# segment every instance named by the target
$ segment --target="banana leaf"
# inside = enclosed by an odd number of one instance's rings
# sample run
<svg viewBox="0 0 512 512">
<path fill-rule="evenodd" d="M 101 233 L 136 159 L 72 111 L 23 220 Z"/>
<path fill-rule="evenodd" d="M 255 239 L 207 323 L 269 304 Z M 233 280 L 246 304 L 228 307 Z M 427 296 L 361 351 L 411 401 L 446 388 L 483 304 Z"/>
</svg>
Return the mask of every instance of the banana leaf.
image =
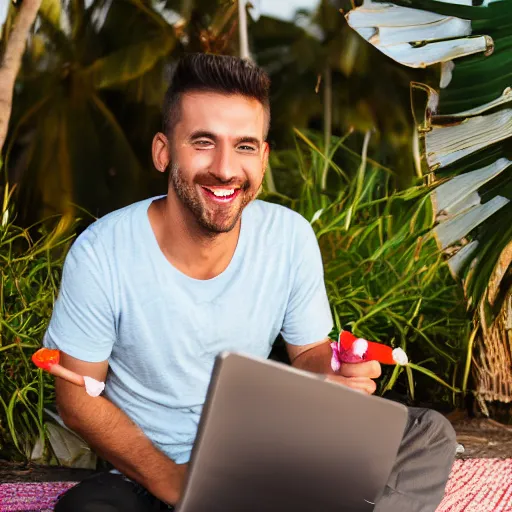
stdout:
<svg viewBox="0 0 512 512">
<path fill-rule="evenodd" d="M 391 3 L 377 0 L 364 0 L 363 4 L 347 13 L 346 18 L 351 27 L 384 54 L 408 67 L 436 66 L 438 83 L 434 84 L 411 83 L 411 98 L 421 156 L 421 164 L 428 186 L 432 187 L 431 198 L 436 224 L 432 231 L 439 247 L 448 257 L 448 265 L 453 274 L 463 281 L 469 305 L 481 327 L 483 349 L 475 358 L 482 364 L 476 370 L 479 400 L 497 400 L 510 401 L 512 392 L 501 392 L 512 387 L 512 374 L 508 365 L 501 365 L 485 354 L 493 340 L 506 338 L 502 322 L 512 321 L 509 304 L 511 295 L 510 276 L 512 261 L 512 10 L 512 0 L 486 0 L 476 6 L 472 0 L 395 0 Z M 489 371 L 499 374 L 494 380 L 501 389 L 493 391 L 487 384 Z M 505 343 L 499 349 L 502 361 L 508 361 L 509 351 Z"/>
<path fill-rule="evenodd" d="M 450 255 L 448 265 L 454 274 L 464 279 L 466 289 L 475 305 L 480 302 L 484 288 L 480 285 L 489 280 L 494 267 L 509 240 L 491 236 L 493 230 L 500 232 L 511 224 L 512 168 L 510 159 L 512 150 L 512 0 L 487 0 L 477 7 L 469 0 L 445 1 L 419 0 L 414 3 L 398 0 L 391 3 L 365 0 L 362 5 L 345 14 L 349 25 L 378 49 L 401 64 L 411 67 L 438 66 L 438 85 L 412 84 L 413 107 L 420 141 L 423 170 L 434 189 L 431 196 L 437 223 L 434 231 L 439 247 Z M 423 92 L 423 101 L 414 101 L 420 96 Z"/>
</svg>

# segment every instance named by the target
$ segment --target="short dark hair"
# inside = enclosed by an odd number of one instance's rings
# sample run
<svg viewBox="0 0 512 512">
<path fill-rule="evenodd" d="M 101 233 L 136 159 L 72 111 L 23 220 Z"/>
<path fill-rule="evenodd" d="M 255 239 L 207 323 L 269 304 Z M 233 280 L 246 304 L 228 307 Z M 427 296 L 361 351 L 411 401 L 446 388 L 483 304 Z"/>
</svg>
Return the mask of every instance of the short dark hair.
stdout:
<svg viewBox="0 0 512 512">
<path fill-rule="evenodd" d="M 267 119 L 265 138 L 267 133 L 270 120 L 270 108 L 269 99 L 270 79 L 264 70 L 247 60 L 230 56 L 196 53 L 186 55 L 179 59 L 172 75 L 170 84 L 165 95 L 162 114 L 163 120 L 162 128 L 166 136 L 170 134 L 179 119 L 181 97 L 184 93 L 196 91 L 215 92 L 228 95 L 235 94 L 258 100 L 264 107 Z"/>
</svg>

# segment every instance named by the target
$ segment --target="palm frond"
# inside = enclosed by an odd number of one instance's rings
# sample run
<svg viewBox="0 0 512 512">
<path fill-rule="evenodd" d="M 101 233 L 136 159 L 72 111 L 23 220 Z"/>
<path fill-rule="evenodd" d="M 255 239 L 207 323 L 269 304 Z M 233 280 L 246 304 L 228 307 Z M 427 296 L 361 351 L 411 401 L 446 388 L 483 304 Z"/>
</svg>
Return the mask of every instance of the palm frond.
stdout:
<svg viewBox="0 0 512 512">
<path fill-rule="evenodd" d="M 470 1 L 456 1 L 416 0 L 412 9 L 410 1 L 396 0 L 391 3 L 365 0 L 362 5 L 347 14 L 348 23 L 363 37 L 384 53 L 404 65 L 411 67 L 438 65 L 438 84 L 412 84 L 413 107 L 420 143 L 422 163 L 429 184 L 435 188 L 431 196 L 436 222 L 434 232 L 439 248 L 450 256 L 448 264 L 452 272 L 463 280 L 469 306 L 478 311 L 480 325 L 491 325 L 494 318 L 500 317 L 501 306 L 505 307 L 511 292 L 508 279 L 502 278 L 509 273 L 512 261 L 509 246 L 512 236 L 512 168 L 511 164 L 512 134 L 512 37 L 512 2 L 508 0 L 487 0 L 477 7 Z M 508 384 L 512 398 L 512 371 L 503 369 L 504 379 Z M 426 93 L 426 99 L 418 104 L 419 91 Z M 489 300 L 492 283 L 494 303 Z M 504 354 L 508 349 L 503 345 L 499 350 Z"/>
</svg>

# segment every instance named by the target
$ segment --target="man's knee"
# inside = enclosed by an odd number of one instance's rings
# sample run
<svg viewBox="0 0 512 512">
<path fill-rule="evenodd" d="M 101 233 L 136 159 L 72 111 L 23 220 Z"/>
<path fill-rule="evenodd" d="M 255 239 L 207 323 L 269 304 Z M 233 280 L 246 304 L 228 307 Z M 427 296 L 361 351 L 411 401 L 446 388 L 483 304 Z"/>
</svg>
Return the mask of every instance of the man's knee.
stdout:
<svg viewBox="0 0 512 512">
<path fill-rule="evenodd" d="M 55 512 L 140 512 L 148 510 L 149 499 L 147 493 L 142 493 L 138 492 L 136 487 L 133 483 L 126 480 L 120 475 L 107 473 L 95 475 L 83 481 L 63 494 L 59 499 L 55 507 Z"/>
<path fill-rule="evenodd" d="M 98 500 L 93 497 L 95 496 L 89 496 L 72 488 L 72 489 L 60 497 L 55 506 L 54 512 L 121 512 L 120 508 L 113 504 L 107 503 L 103 500 Z"/>
<path fill-rule="evenodd" d="M 66 505 L 58 502 L 54 510 L 56 512 L 123 512 L 119 508 L 113 505 L 99 502 L 88 502 L 84 503 L 75 503 Z"/>
<path fill-rule="evenodd" d="M 423 419 L 427 424 L 427 429 L 431 441 L 445 443 L 452 446 L 455 451 L 456 441 L 456 434 L 454 429 L 448 419 L 438 412 L 430 409 L 427 409 Z"/>
<path fill-rule="evenodd" d="M 404 437 L 404 442 L 409 446 L 428 451 L 439 454 L 444 453 L 449 459 L 452 455 L 455 457 L 457 443 L 455 432 L 450 422 L 441 414 L 433 410 L 424 408 L 409 408 L 409 422 Z"/>
</svg>

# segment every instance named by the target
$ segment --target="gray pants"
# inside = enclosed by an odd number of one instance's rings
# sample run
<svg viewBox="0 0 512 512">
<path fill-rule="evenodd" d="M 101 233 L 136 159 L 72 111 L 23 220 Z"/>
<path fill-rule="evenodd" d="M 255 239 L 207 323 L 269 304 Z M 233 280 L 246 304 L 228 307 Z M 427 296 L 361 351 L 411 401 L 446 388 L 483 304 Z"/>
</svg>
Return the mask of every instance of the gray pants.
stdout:
<svg viewBox="0 0 512 512">
<path fill-rule="evenodd" d="M 396 461 L 382 497 L 377 502 L 373 512 L 434 512 L 442 500 L 445 488 L 456 453 L 456 441 L 454 429 L 446 418 L 434 411 L 428 409 L 414 408 L 409 408 L 409 415 L 406 428 Z"/>
</svg>

